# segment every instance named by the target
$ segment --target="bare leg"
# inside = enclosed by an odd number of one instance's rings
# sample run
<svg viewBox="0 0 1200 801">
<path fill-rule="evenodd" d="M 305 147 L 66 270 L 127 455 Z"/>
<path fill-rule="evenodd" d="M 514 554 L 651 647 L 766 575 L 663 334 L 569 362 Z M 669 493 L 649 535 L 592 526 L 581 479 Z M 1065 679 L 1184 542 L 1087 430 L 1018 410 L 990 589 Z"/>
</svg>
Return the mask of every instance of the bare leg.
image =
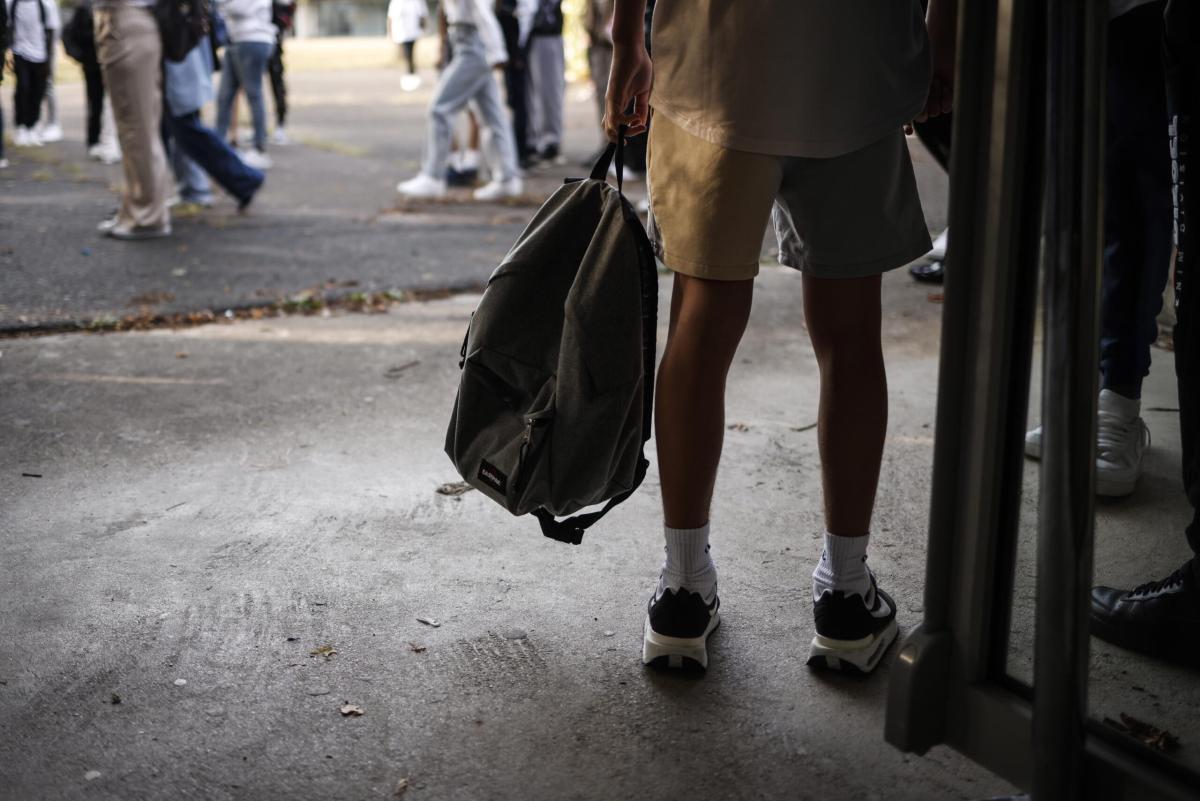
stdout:
<svg viewBox="0 0 1200 801">
<path fill-rule="evenodd" d="M 675 274 L 668 339 L 658 371 L 655 428 L 666 526 L 685 529 L 698 528 L 707 523 L 724 434 L 724 405 L 726 377 L 749 317 L 752 301 L 753 281 L 713 281 Z"/>
<path fill-rule="evenodd" d="M 468 149 L 476 151 L 480 150 L 480 126 L 476 115 L 473 110 L 467 110 L 467 116 L 469 125 L 468 144 Z"/>
<path fill-rule="evenodd" d="M 880 340 L 881 315 L 880 276 L 856 279 L 821 279 L 803 276 L 805 318 L 819 365 L 821 379 L 818 430 L 827 531 L 844 538 L 869 534 L 887 426 L 887 384 Z"/>
</svg>

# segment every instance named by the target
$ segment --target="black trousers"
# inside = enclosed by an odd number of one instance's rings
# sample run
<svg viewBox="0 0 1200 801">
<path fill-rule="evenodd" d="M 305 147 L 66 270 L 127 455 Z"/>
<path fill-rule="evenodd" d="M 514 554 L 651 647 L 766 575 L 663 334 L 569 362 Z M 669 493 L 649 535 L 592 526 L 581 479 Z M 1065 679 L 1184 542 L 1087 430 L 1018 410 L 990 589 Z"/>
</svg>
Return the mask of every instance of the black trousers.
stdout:
<svg viewBox="0 0 1200 801">
<path fill-rule="evenodd" d="M 1200 249 L 1197 240 L 1200 212 L 1196 205 L 1200 193 L 1196 139 L 1200 132 L 1197 116 L 1200 112 L 1200 47 L 1200 10 L 1194 0 L 1169 0 L 1165 13 L 1164 62 L 1166 72 L 1167 102 L 1171 147 L 1174 214 L 1173 229 L 1177 254 L 1175 270 L 1175 298 L 1177 322 L 1174 332 L 1177 380 L 1179 399 L 1184 489 L 1195 513 L 1186 535 L 1193 550 L 1200 557 L 1200 318 Z M 1200 578 L 1200 559 L 1192 562 Z"/>
<path fill-rule="evenodd" d="M 523 164 L 528 160 L 531 151 L 527 143 L 528 121 L 527 86 L 527 69 L 525 55 L 519 44 L 519 24 L 514 14 L 502 13 L 496 15 L 504 37 L 509 58 L 504 68 L 506 102 L 512 113 L 513 125 L 518 161 Z"/>
<path fill-rule="evenodd" d="M 1108 41 L 1104 173 L 1104 240 L 1099 341 L 1101 386 L 1129 398 L 1139 398 L 1144 377 L 1149 373 L 1151 348 L 1158 335 L 1157 318 L 1169 272 L 1171 249 L 1171 169 L 1168 136 L 1164 124 L 1168 117 L 1161 46 L 1164 30 L 1164 1 L 1143 5 L 1108 22 Z"/>
<path fill-rule="evenodd" d="M 36 126 L 40 115 L 40 108 L 45 94 L 49 71 L 48 62 L 32 62 L 14 54 L 14 70 L 16 74 L 15 99 L 16 123 L 18 127 L 32 128 Z"/>
<path fill-rule="evenodd" d="M 89 148 L 99 143 L 100 139 L 103 103 L 105 91 L 101 67 L 97 64 L 83 64 L 83 70 L 86 87 L 87 111 L 87 144 Z"/>
<path fill-rule="evenodd" d="M 283 47 L 283 36 L 279 36 L 267 65 L 267 69 L 273 96 L 276 115 L 277 127 L 281 128 L 285 126 L 288 109 L 287 100 L 287 90 L 284 78 Z"/>
</svg>

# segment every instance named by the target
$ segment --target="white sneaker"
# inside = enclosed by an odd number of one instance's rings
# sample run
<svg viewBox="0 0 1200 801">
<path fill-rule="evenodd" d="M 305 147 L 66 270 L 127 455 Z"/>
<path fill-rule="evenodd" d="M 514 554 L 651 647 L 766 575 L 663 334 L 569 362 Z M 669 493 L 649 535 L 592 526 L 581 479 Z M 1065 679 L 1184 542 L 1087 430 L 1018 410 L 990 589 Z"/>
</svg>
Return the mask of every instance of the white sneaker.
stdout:
<svg viewBox="0 0 1200 801">
<path fill-rule="evenodd" d="M 253 149 L 247 150 L 239 150 L 238 154 L 242 161 L 248 166 L 263 171 L 268 170 L 274 165 L 272 160 L 265 152 Z"/>
<path fill-rule="evenodd" d="M 1096 457 L 1096 493 L 1101 496 L 1116 497 L 1127 495 L 1132 492 L 1141 473 L 1144 454 L 1150 443 L 1150 433 L 1140 415 L 1140 401 L 1125 398 L 1109 389 L 1100 391 L 1098 407 Z M 1025 454 L 1031 458 L 1041 459 L 1043 430 L 1040 425 L 1025 434 Z"/>
<path fill-rule="evenodd" d="M 1126 398 L 1108 389 L 1100 391 L 1098 407 L 1096 459 L 1096 493 L 1102 496 L 1117 497 L 1132 493 L 1141 474 L 1144 454 L 1150 443 L 1150 435 L 1147 427 L 1140 416 L 1140 401 Z"/>
<path fill-rule="evenodd" d="M 44 143 L 38 130 L 26 128 L 26 145 L 32 147 L 42 147 Z"/>
<path fill-rule="evenodd" d="M 931 251 L 926 254 L 926 258 L 932 261 L 944 261 L 946 254 L 949 228 L 945 228 L 933 242 Z"/>
<path fill-rule="evenodd" d="M 446 180 L 431 177 L 422 173 L 410 179 L 399 183 L 396 188 L 397 192 L 408 197 L 419 198 L 436 198 L 443 197 L 446 193 Z"/>
<path fill-rule="evenodd" d="M 272 138 L 272 143 L 279 146 L 286 146 L 292 143 L 286 132 L 285 128 L 281 127 L 277 127 L 274 132 Z"/>
<path fill-rule="evenodd" d="M 158 226 L 133 226 L 125 224 L 116 224 L 103 233 L 112 238 L 125 241 L 137 241 L 167 237 L 173 232 L 169 222 Z"/>
<path fill-rule="evenodd" d="M 474 191 L 473 198 L 480 201 L 490 201 L 520 196 L 523 192 L 523 180 L 517 176 L 507 179 L 494 179 L 484 186 Z"/>
<path fill-rule="evenodd" d="M 102 143 L 97 146 L 99 149 L 97 159 L 106 165 L 110 165 L 118 163 L 122 160 L 122 153 L 119 144 L 113 143 Z"/>
<path fill-rule="evenodd" d="M 53 123 L 43 127 L 39 134 L 41 141 L 45 143 L 51 143 L 63 141 L 64 135 L 61 126 L 57 123 Z"/>
<path fill-rule="evenodd" d="M 401 77 L 400 84 L 402 91 L 407 92 L 412 92 L 418 89 L 422 84 L 422 80 L 419 75 L 413 74 L 407 74 Z"/>
<path fill-rule="evenodd" d="M 22 126 L 19 126 L 15 129 L 13 141 L 14 146 L 19 147 L 26 147 L 30 146 L 29 135 L 29 129 Z"/>
<path fill-rule="evenodd" d="M 0 158 L 0 169 L 5 169 L 9 167 L 9 161 L 5 158 Z"/>
<path fill-rule="evenodd" d="M 116 228 L 119 223 L 118 217 L 114 215 L 114 216 L 103 221 L 97 225 L 97 231 L 103 234 L 107 234 L 115 228 Z"/>
</svg>

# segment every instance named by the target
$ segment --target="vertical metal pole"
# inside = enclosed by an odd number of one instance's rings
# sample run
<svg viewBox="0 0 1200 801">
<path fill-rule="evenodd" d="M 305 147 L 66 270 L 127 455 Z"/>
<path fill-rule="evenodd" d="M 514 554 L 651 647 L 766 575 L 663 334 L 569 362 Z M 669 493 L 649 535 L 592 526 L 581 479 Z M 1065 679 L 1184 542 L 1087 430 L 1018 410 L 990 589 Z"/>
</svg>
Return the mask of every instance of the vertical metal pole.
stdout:
<svg viewBox="0 0 1200 801">
<path fill-rule="evenodd" d="M 1104 59 L 1108 3 L 1047 0 L 1047 113 L 1048 127 L 1044 299 L 1043 457 L 1041 466 L 1035 655 L 1034 764 L 1032 795 L 1035 801 L 1074 801 L 1081 796 L 1085 718 L 1087 714 L 1088 602 L 1092 573 L 1094 453 L 1097 390 L 1099 271 L 1101 250 Z"/>
</svg>

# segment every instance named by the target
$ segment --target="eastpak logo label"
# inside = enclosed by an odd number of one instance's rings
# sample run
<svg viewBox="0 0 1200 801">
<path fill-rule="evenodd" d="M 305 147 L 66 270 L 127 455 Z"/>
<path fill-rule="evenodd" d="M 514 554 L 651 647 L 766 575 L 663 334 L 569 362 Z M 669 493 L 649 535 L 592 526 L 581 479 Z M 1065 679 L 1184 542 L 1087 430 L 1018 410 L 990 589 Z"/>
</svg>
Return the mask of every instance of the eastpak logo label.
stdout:
<svg viewBox="0 0 1200 801">
<path fill-rule="evenodd" d="M 481 462 L 478 474 L 478 478 L 502 494 L 506 494 L 507 480 L 507 475 L 486 460 L 481 460 Z"/>
</svg>

